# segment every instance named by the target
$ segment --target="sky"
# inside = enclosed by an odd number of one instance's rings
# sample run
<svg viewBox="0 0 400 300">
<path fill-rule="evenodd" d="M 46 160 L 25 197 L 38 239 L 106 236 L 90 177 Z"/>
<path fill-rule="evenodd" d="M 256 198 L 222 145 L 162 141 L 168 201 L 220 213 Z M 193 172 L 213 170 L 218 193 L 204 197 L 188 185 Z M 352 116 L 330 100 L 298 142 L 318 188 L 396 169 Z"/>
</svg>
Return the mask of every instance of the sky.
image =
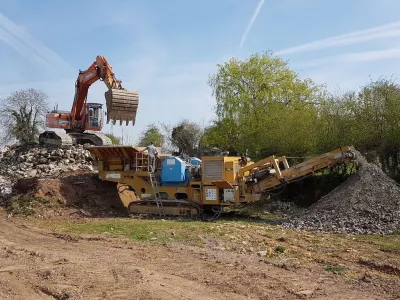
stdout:
<svg viewBox="0 0 400 300">
<path fill-rule="evenodd" d="M 308 77 L 321 84 L 326 84 L 330 90 L 341 90 L 356 89 L 374 79 L 384 76 L 398 78 L 400 69 L 400 0 L 340 0 L 332 1 L 310 0 L 149 0 L 79 1 L 41 0 L 34 1 L 0 0 L 0 98 L 6 97 L 13 91 L 25 88 L 41 89 L 47 93 L 52 107 L 58 102 L 59 109 L 70 110 L 73 102 L 74 86 L 79 70 L 86 70 L 99 54 L 105 56 L 125 88 L 139 93 L 139 106 L 135 125 L 104 125 L 104 132 L 110 132 L 121 137 L 122 130 L 135 141 L 148 124 L 162 122 L 174 125 L 185 117 L 206 126 L 215 116 L 212 108 L 215 103 L 211 89 L 208 85 L 208 77 L 217 71 L 217 64 L 227 61 L 232 57 L 245 59 L 254 53 L 270 50 L 283 59 L 289 62 L 289 66 L 303 78 Z M 98 81 L 89 88 L 88 101 L 105 103 L 104 93 L 107 89 L 103 82 Z"/>
</svg>

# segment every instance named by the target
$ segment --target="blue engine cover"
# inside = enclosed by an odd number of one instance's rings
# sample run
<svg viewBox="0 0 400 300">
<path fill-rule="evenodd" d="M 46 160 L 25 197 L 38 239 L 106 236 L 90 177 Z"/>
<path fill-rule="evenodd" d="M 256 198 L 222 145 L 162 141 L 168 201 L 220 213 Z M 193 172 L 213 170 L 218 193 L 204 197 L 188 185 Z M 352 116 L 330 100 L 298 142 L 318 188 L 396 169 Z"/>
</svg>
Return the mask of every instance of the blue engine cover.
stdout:
<svg viewBox="0 0 400 300">
<path fill-rule="evenodd" d="M 161 184 L 176 183 L 177 184 L 181 183 L 185 183 L 187 181 L 186 176 L 186 164 L 184 161 L 177 157 L 169 157 L 164 160 L 162 164 L 161 179 Z"/>
<path fill-rule="evenodd" d="M 195 157 L 191 157 L 190 160 L 190 164 L 193 166 L 200 166 L 202 162 L 199 158 Z"/>
</svg>

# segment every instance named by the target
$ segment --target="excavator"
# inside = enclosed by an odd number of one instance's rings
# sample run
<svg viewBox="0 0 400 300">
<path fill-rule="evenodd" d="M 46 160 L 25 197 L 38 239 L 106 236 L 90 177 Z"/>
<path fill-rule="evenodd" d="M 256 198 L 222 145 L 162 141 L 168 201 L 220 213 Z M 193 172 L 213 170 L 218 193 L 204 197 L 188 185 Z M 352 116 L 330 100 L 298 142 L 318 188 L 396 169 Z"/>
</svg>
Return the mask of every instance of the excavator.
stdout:
<svg viewBox="0 0 400 300">
<path fill-rule="evenodd" d="M 101 133 L 103 126 L 103 104 L 99 103 L 88 103 L 87 98 L 89 87 L 98 80 L 103 81 L 109 90 L 105 91 L 107 124 L 111 121 L 114 125 L 118 120 L 121 126 L 124 120 L 128 126 L 130 120 L 135 125 L 137 111 L 139 102 L 139 96 L 137 92 L 133 91 L 128 91 L 122 87 L 122 82 L 116 78 L 112 68 L 104 56 L 98 55 L 93 63 L 84 71 L 79 70 L 79 74 L 75 84 L 75 92 L 74 99 L 71 111 L 66 111 L 58 110 L 58 104 L 53 110 L 46 114 L 46 127 L 56 129 L 64 129 L 65 132 L 47 130 L 39 135 L 39 145 L 46 147 L 67 148 L 74 145 L 81 145 L 86 144 L 98 146 L 108 145 L 112 145 L 111 140 L 105 135 Z"/>
</svg>

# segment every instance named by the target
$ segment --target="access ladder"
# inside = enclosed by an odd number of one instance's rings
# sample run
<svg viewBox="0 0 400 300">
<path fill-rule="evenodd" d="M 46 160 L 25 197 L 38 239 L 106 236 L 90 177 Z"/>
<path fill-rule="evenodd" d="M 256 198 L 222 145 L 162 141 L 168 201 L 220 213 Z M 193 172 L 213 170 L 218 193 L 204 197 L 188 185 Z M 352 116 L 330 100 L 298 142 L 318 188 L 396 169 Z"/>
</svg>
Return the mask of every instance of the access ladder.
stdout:
<svg viewBox="0 0 400 300">
<path fill-rule="evenodd" d="M 165 216 L 162 200 L 160 196 L 159 189 L 159 185 L 154 173 L 149 173 L 150 181 L 153 191 L 155 199 L 160 216 Z"/>
</svg>

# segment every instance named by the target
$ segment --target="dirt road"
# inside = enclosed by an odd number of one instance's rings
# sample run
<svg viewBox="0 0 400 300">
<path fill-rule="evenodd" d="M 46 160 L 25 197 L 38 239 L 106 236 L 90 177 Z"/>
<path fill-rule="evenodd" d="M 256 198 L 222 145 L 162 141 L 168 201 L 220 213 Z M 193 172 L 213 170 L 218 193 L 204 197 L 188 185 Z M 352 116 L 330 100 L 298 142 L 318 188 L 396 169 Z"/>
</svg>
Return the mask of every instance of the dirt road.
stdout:
<svg viewBox="0 0 400 300">
<path fill-rule="evenodd" d="M 387 296 L 376 286 L 358 281 L 351 282 L 343 277 L 328 273 L 317 272 L 303 268 L 287 270 L 264 263 L 255 256 L 177 245 L 152 245 L 126 240 L 101 236 L 74 236 L 55 234 L 49 231 L 31 227 L 28 222 L 14 219 L 6 219 L 2 216 L 0 220 L 0 299 L 183 299 L 371 299 L 395 299 Z"/>
</svg>

